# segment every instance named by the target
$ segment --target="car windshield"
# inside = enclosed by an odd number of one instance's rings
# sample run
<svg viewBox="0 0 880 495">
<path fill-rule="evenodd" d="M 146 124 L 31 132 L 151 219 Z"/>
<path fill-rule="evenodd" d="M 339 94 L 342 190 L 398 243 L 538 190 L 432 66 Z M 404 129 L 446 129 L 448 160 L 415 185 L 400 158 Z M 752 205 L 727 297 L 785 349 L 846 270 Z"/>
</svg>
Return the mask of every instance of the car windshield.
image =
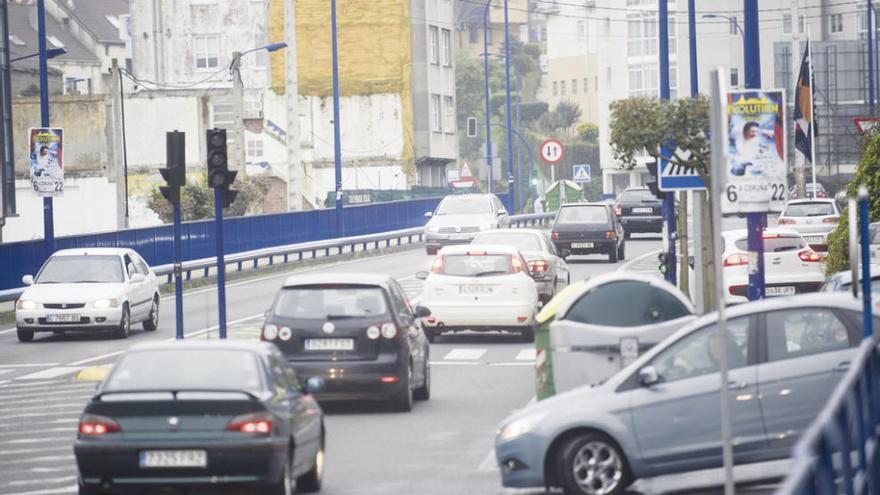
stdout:
<svg viewBox="0 0 880 495">
<path fill-rule="evenodd" d="M 789 217 L 808 217 L 834 215 L 836 214 L 833 204 L 829 202 L 808 202 L 806 203 L 797 203 L 789 204 L 784 214 L 782 215 Z"/>
<path fill-rule="evenodd" d="M 484 197 L 448 197 L 441 201 L 436 211 L 435 215 L 450 215 L 473 214 L 486 214 L 491 213 L 491 209 L 489 201 Z"/>
<path fill-rule="evenodd" d="M 627 190 L 622 193 L 620 198 L 622 202 L 641 201 L 658 200 L 648 189 L 633 189 L 631 190 Z"/>
<path fill-rule="evenodd" d="M 137 391 L 194 390 L 241 390 L 257 394 L 261 389 L 260 368 L 255 354 L 247 351 L 211 349 L 158 349 L 154 350 L 130 352 L 123 357 L 114 369 L 104 386 L 104 391 Z"/>
<path fill-rule="evenodd" d="M 806 244 L 800 237 L 786 236 L 771 236 L 764 237 L 764 249 L 765 253 L 771 253 L 798 250 L 806 248 Z M 748 238 L 736 240 L 735 244 L 737 248 L 744 251 L 748 251 Z"/>
<path fill-rule="evenodd" d="M 120 283 L 124 281 L 122 263 L 120 257 L 116 255 L 65 255 L 61 256 L 54 256 L 49 259 L 38 275 L 36 282 L 42 284 L 65 283 Z"/>
<path fill-rule="evenodd" d="M 557 223 L 604 223 L 608 222 L 608 214 L 607 209 L 603 206 L 568 206 L 560 209 L 556 219 Z"/>
<path fill-rule="evenodd" d="M 479 277 L 497 275 L 503 275 L 512 273 L 512 269 L 509 256 L 504 254 L 493 254 L 485 255 L 482 254 L 478 255 L 447 255 L 443 256 L 441 266 L 438 273 L 451 276 L 470 277 Z"/>
<path fill-rule="evenodd" d="M 366 317 L 387 314 L 386 299 L 382 288 L 374 286 L 336 285 L 318 285 L 285 288 L 280 291 L 273 307 L 273 315 L 285 318 L 310 319 L 324 319 Z"/>
<path fill-rule="evenodd" d="M 541 242 L 537 235 L 526 233 L 490 233 L 477 236 L 472 243 L 476 245 L 482 244 L 483 245 L 489 244 L 513 247 L 522 252 L 531 252 L 542 251 L 542 247 Z"/>
</svg>

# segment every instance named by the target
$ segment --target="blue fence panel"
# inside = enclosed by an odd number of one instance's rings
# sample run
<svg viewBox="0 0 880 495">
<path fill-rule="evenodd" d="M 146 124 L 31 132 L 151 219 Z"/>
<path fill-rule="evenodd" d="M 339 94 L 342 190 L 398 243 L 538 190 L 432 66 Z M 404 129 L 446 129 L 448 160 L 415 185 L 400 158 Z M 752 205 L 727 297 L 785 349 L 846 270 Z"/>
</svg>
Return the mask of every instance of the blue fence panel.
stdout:
<svg viewBox="0 0 880 495">
<path fill-rule="evenodd" d="M 325 209 L 310 211 L 260 215 L 224 219 L 224 249 L 226 254 L 290 244 L 329 239 L 336 237 L 335 209 Z M 344 236 L 371 234 L 420 226 L 425 224 L 424 212 L 434 210 L 441 197 L 371 204 L 346 207 L 344 213 Z M 96 247 L 128 247 L 138 251 L 152 266 L 172 263 L 173 244 L 172 229 L 169 224 L 156 227 L 62 237 L 56 238 L 56 249 Z M 43 240 L 28 241 L 0 244 L 0 290 L 20 287 L 22 275 L 36 273 L 47 257 Z M 182 256 L 185 261 L 216 256 L 216 239 L 213 219 L 183 223 L 182 229 Z"/>
</svg>

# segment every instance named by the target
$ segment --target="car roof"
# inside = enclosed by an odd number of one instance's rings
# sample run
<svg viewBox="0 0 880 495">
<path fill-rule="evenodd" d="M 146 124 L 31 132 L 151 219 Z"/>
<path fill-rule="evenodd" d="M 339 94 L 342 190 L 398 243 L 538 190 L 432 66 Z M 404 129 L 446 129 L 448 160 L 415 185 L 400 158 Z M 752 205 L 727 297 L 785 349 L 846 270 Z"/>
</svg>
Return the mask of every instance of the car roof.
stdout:
<svg viewBox="0 0 880 495">
<path fill-rule="evenodd" d="M 268 342 L 241 340 L 177 340 L 173 341 L 164 341 L 139 343 L 130 347 L 127 352 L 133 352 L 175 350 L 229 350 L 247 352 L 253 352 L 263 354 L 270 354 L 275 349 L 274 344 Z"/>
<path fill-rule="evenodd" d="M 92 248 L 78 248 L 64 249 L 56 251 L 52 256 L 73 256 L 96 255 L 125 255 L 134 251 L 129 248 L 103 247 L 94 247 Z"/>
<path fill-rule="evenodd" d="M 358 272 L 323 272 L 319 273 L 298 274 L 288 277 L 285 281 L 282 287 L 289 287 L 310 285 L 331 284 L 354 285 L 372 285 L 387 288 L 390 280 L 390 276 L 385 274 L 378 274 Z"/>
<path fill-rule="evenodd" d="M 577 207 L 584 207 L 588 206 L 593 207 L 599 207 L 608 208 L 610 204 L 601 202 L 578 202 L 576 203 L 568 203 L 560 205 L 560 209 L 564 208 Z"/>
<path fill-rule="evenodd" d="M 476 246 L 466 244 L 464 245 L 452 245 L 443 247 L 440 251 L 440 253 L 450 255 L 448 254 L 456 255 L 465 254 L 476 249 L 480 251 L 484 251 L 490 254 L 519 254 L 519 251 L 514 247 L 495 244 L 488 244 Z"/>
<path fill-rule="evenodd" d="M 442 197 L 443 200 L 449 199 L 468 198 L 472 199 L 474 198 L 481 199 L 479 198 L 485 199 L 489 199 L 497 196 L 495 194 L 483 193 L 476 193 L 474 194 L 452 194 Z"/>
</svg>

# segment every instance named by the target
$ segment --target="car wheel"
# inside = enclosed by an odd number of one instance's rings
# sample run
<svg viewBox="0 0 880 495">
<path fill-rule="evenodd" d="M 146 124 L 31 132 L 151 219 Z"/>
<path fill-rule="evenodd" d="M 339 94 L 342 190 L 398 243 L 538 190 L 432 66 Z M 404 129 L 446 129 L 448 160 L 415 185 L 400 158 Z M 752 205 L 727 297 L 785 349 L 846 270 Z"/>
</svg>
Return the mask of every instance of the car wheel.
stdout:
<svg viewBox="0 0 880 495">
<path fill-rule="evenodd" d="M 391 404 L 394 411 L 401 412 L 407 412 L 411 411 L 413 403 L 413 391 L 411 387 L 412 371 L 412 364 L 410 363 L 407 369 L 407 374 L 404 379 L 400 382 L 401 386 L 399 391 L 391 398 Z"/>
<path fill-rule="evenodd" d="M 312 469 L 296 479 L 296 491 L 299 493 L 311 493 L 320 491 L 322 487 L 324 468 L 325 455 L 324 448 L 324 442 L 322 438 L 318 451 L 316 453 Z"/>
<path fill-rule="evenodd" d="M 563 484 L 563 490 L 566 495 L 621 495 L 629 483 L 629 475 L 625 459 L 619 448 L 614 442 L 604 435 L 596 433 L 589 433 L 576 436 L 571 439 L 564 445 L 558 460 L 558 467 Z"/>
<path fill-rule="evenodd" d="M 429 329 L 425 329 L 424 331 L 426 338 L 429 343 L 433 343 L 435 342 L 438 335 L 434 330 Z"/>
<path fill-rule="evenodd" d="M 122 339 L 128 338 L 130 334 L 131 321 L 130 320 L 130 312 L 129 307 L 127 303 L 124 303 L 122 310 L 122 314 L 119 326 L 115 331 L 113 335 L 117 338 Z"/>
<path fill-rule="evenodd" d="M 624 234 L 624 238 L 626 239 L 630 239 L 632 234 L 628 231 L 625 231 Z"/>
<path fill-rule="evenodd" d="M 436 255 L 439 249 L 436 247 L 432 246 L 428 246 L 427 248 L 426 246 L 426 253 L 429 255 Z"/>
<path fill-rule="evenodd" d="M 430 399 L 431 373 L 431 368 L 427 356 L 426 356 L 424 368 L 423 372 L 424 374 L 424 382 L 422 386 L 417 389 L 413 392 L 413 396 L 415 400 L 424 401 Z"/>
<path fill-rule="evenodd" d="M 156 295 L 153 300 L 151 309 L 149 314 L 148 319 L 143 322 L 143 327 L 145 331 L 154 331 L 158 328 L 159 318 L 159 299 Z"/>
<path fill-rule="evenodd" d="M 521 342 L 529 343 L 534 342 L 535 337 L 534 330 L 530 327 L 520 331 L 520 338 Z"/>
<path fill-rule="evenodd" d="M 618 250 L 615 246 L 612 250 L 608 255 L 610 264 L 611 263 L 617 263 L 618 261 Z"/>
<path fill-rule="evenodd" d="M 32 342 L 34 338 L 34 331 L 25 329 L 17 328 L 17 337 L 20 342 Z"/>
<path fill-rule="evenodd" d="M 618 259 L 622 261 L 623 260 L 625 260 L 625 243 L 621 243 L 621 244 L 618 250 Z"/>
<path fill-rule="evenodd" d="M 102 492 L 98 488 L 86 486 L 79 483 L 78 488 L 78 495 L 100 495 Z"/>
<path fill-rule="evenodd" d="M 292 487 L 293 483 L 291 478 L 292 474 L 293 454 L 291 451 L 284 460 L 284 467 L 280 479 L 276 482 L 269 485 L 266 490 L 266 495 L 292 495 Z"/>
</svg>

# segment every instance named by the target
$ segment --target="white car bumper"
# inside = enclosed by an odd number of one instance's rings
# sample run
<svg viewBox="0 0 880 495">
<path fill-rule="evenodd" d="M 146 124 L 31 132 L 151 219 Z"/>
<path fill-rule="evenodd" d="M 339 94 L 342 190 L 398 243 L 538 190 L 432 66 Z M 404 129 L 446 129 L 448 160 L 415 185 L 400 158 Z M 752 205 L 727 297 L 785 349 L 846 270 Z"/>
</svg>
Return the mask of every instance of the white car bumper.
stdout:
<svg viewBox="0 0 880 495">
<path fill-rule="evenodd" d="M 765 277 L 765 293 L 767 297 L 782 296 L 814 292 L 826 281 L 822 273 L 809 273 L 783 277 L 773 276 Z M 731 277 L 725 276 L 725 286 L 726 302 L 729 304 L 749 302 L 747 296 L 749 283 L 748 276 L 739 275 Z"/>
<path fill-rule="evenodd" d="M 49 331 L 69 329 L 73 330 L 104 329 L 119 327 L 122 314 L 122 307 L 98 309 L 86 306 L 82 308 L 62 309 L 50 309 L 38 305 L 37 309 L 30 310 L 16 309 L 15 314 L 17 327 L 19 328 L 37 331 Z"/>
<path fill-rule="evenodd" d="M 534 324 L 534 319 L 537 309 L 536 303 L 514 302 L 482 303 L 445 303 L 438 301 L 421 301 L 423 305 L 431 309 L 431 316 L 424 319 L 425 326 L 430 328 L 443 327 L 472 328 L 497 328 L 528 327 Z"/>
</svg>

